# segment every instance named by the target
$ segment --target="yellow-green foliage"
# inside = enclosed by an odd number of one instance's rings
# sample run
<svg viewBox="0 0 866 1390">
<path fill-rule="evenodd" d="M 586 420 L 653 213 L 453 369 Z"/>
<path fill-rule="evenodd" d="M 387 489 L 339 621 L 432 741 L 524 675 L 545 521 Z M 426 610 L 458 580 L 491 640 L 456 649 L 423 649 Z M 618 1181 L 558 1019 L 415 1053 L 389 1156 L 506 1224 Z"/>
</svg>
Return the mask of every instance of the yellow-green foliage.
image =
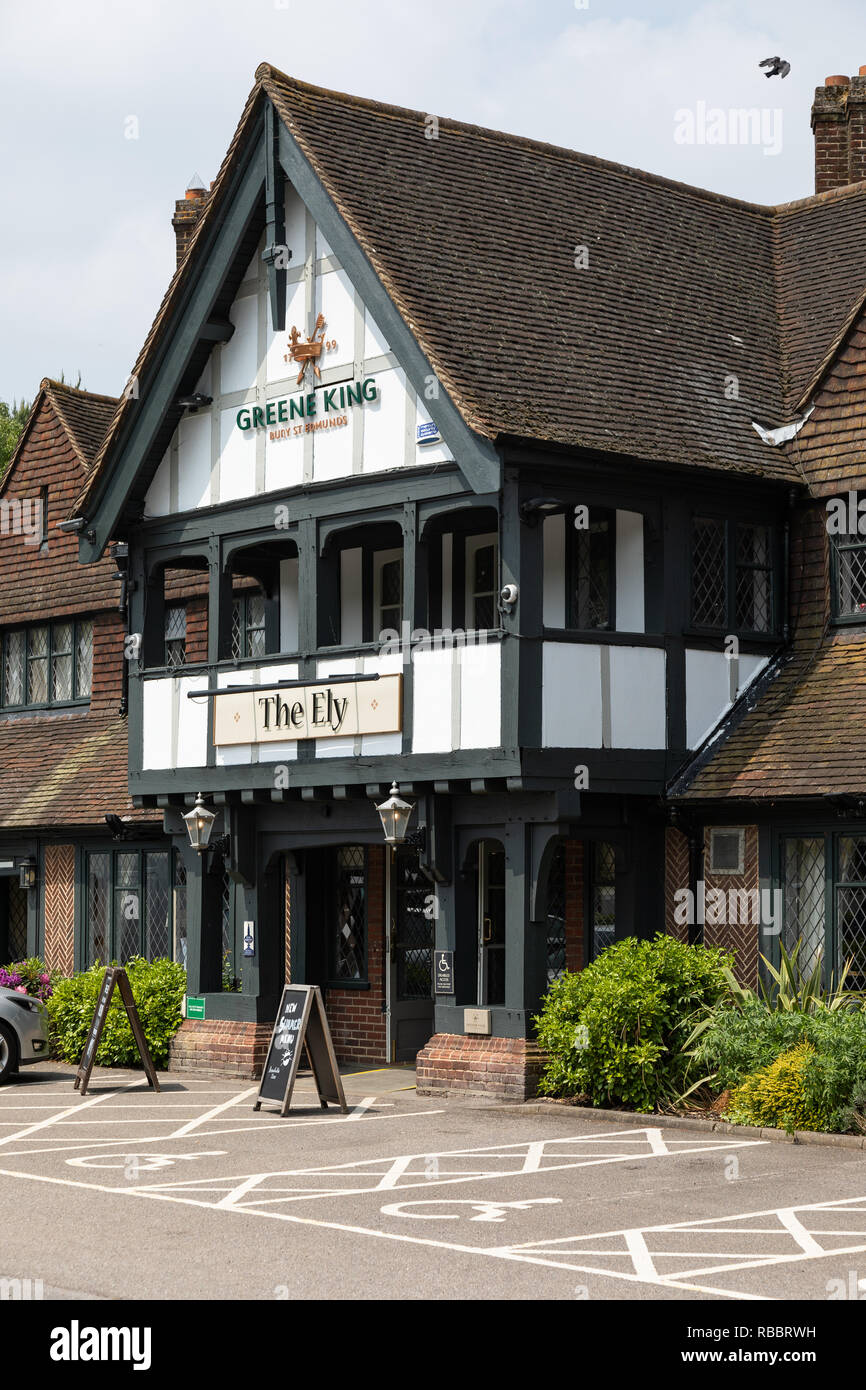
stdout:
<svg viewBox="0 0 866 1390">
<path fill-rule="evenodd" d="M 804 1083 L 805 1072 L 816 1053 L 813 1045 L 805 1040 L 778 1057 L 769 1065 L 748 1075 L 733 1093 L 724 1118 L 734 1123 L 797 1130 L 821 1131 L 828 1129 L 830 1114 L 824 1107 L 807 1100 Z"/>
</svg>

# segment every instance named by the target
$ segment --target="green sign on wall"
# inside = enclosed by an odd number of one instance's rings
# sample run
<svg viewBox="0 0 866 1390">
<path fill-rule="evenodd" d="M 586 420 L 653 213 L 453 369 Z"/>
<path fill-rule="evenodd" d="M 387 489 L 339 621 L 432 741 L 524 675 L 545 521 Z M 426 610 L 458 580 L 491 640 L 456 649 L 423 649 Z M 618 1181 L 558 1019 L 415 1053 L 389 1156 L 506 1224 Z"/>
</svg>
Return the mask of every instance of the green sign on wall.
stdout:
<svg viewBox="0 0 866 1390">
<path fill-rule="evenodd" d="M 204 1020 L 206 1015 L 205 1010 L 205 997 L 187 996 L 186 1003 L 186 1018 L 196 1020 Z"/>
</svg>

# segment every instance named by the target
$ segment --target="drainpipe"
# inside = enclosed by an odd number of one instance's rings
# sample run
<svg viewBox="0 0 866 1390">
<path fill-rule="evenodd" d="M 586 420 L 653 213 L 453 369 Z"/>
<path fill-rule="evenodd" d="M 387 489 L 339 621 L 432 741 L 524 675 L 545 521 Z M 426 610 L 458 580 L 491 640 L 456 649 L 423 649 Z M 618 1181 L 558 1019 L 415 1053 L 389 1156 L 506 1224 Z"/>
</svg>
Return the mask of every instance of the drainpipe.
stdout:
<svg viewBox="0 0 866 1390">
<path fill-rule="evenodd" d="M 704 838 L 704 827 L 691 822 L 688 833 L 689 871 L 689 886 L 694 906 L 694 922 L 688 926 L 688 941 L 690 945 L 703 944 L 704 925 L 699 920 L 699 886 L 703 882 Z M 700 893 L 700 907 L 703 908 L 705 894 Z"/>
</svg>

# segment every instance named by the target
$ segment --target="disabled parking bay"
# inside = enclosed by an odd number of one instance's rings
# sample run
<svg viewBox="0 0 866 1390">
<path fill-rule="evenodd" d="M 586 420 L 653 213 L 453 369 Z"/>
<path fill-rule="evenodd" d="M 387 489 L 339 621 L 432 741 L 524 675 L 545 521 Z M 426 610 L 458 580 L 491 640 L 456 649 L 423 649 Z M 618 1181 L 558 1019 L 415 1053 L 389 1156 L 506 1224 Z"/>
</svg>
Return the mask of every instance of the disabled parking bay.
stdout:
<svg viewBox="0 0 866 1390">
<path fill-rule="evenodd" d="M 421 1299 L 826 1299 L 866 1288 L 866 1153 L 860 1149 L 774 1142 L 667 1125 L 660 1116 L 621 1126 L 564 1106 L 542 1113 L 478 1101 L 417 1096 L 409 1068 L 366 1068 L 342 1073 L 350 1113 L 320 1109 L 310 1078 L 299 1078 L 289 1115 L 253 1110 L 257 1087 L 243 1081 L 162 1074 L 157 1095 L 138 1072 L 96 1070 L 84 1098 L 72 1090 L 73 1069 L 46 1062 L 0 1090 L 0 1202 L 16 1219 L 5 1224 L 0 1278 L 40 1280 L 46 1298 Z"/>
</svg>

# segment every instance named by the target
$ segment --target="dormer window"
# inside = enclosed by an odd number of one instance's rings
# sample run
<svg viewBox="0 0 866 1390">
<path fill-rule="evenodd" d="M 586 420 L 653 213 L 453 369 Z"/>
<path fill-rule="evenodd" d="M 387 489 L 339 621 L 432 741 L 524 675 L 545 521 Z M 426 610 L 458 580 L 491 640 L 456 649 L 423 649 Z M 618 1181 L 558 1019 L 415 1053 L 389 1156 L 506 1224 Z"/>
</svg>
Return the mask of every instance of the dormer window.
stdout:
<svg viewBox="0 0 866 1390">
<path fill-rule="evenodd" d="M 866 623 L 866 540 L 856 530 L 856 518 L 853 524 L 854 529 L 844 530 L 835 528 L 830 524 L 835 518 L 831 517 L 828 526 L 830 537 L 832 608 L 834 621 L 849 623 Z"/>
<path fill-rule="evenodd" d="M 750 634 L 771 633 L 774 629 L 773 532 L 768 525 L 697 516 L 692 520 L 691 555 L 691 620 L 694 627 Z"/>
</svg>

